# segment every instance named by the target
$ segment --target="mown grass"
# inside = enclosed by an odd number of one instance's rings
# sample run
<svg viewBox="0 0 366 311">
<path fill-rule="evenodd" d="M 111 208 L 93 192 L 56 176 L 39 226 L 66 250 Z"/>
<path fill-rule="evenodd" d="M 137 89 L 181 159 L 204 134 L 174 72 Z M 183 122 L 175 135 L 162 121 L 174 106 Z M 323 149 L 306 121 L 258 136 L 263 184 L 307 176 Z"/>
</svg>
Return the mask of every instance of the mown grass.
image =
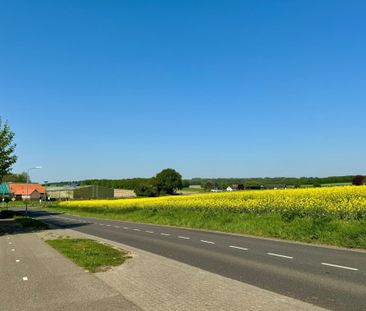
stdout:
<svg viewBox="0 0 366 311">
<path fill-rule="evenodd" d="M 127 252 L 109 246 L 90 239 L 55 239 L 45 241 L 51 246 L 70 259 L 75 263 L 91 272 L 97 272 L 104 271 L 112 266 L 117 266 L 123 263 L 128 257 L 129 259 Z"/>
<path fill-rule="evenodd" d="M 93 217 L 129 221 L 203 229 L 236 233 L 298 241 L 354 248 L 361 248 L 366 249 L 366 220 L 342 219 L 333 218 L 328 216 L 320 217 L 299 216 L 289 217 L 274 213 L 268 213 L 260 214 L 239 212 L 225 211 L 220 210 L 215 212 L 214 210 L 204 211 L 180 208 L 161 209 L 157 208 L 128 208 L 120 209 L 104 207 L 78 207 L 58 206 L 56 205 L 48 208 L 49 210 Z"/>
</svg>

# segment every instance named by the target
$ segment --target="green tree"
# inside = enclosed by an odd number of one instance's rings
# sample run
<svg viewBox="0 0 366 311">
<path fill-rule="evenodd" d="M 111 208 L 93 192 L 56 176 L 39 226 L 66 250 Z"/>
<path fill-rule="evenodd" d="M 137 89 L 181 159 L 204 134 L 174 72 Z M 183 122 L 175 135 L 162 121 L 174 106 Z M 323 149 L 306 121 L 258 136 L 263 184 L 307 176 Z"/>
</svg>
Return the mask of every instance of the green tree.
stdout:
<svg viewBox="0 0 366 311">
<path fill-rule="evenodd" d="M 149 183 L 140 183 L 135 186 L 134 191 L 137 196 L 148 197 L 155 197 L 159 195 L 157 188 L 153 184 Z"/>
<path fill-rule="evenodd" d="M 159 173 L 157 174 L 155 179 L 155 183 L 159 192 L 159 193 L 174 194 L 175 194 L 176 190 L 181 189 L 183 188 L 182 176 L 177 172 L 173 169 L 168 168 L 163 170 Z"/>
<path fill-rule="evenodd" d="M 352 180 L 352 184 L 357 186 L 362 185 L 363 185 L 364 178 L 365 177 L 361 175 L 358 175 L 354 176 Z"/>
<path fill-rule="evenodd" d="M 17 157 L 14 155 L 14 151 L 17 144 L 13 143 L 14 133 L 11 131 L 7 122 L 3 123 L 0 118 L 0 181 L 2 181 L 3 177 L 11 172 L 11 168 L 16 161 Z"/>
<path fill-rule="evenodd" d="M 12 174 L 6 175 L 3 177 L 3 181 L 6 182 L 11 182 L 26 183 L 28 179 L 28 174 L 25 172 L 18 174 Z"/>
</svg>

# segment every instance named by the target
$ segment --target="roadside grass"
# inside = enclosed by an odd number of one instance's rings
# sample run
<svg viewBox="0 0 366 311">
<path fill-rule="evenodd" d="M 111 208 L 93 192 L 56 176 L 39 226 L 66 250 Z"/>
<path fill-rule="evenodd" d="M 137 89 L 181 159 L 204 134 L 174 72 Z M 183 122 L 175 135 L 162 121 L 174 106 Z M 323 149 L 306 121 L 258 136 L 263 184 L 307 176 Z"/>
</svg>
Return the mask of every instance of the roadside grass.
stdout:
<svg viewBox="0 0 366 311">
<path fill-rule="evenodd" d="M 48 225 L 38 220 L 26 216 L 22 216 L 16 215 L 13 217 L 15 221 L 16 222 L 22 225 L 23 228 L 27 228 L 37 230 L 45 230 L 49 228 Z"/>
<path fill-rule="evenodd" d="M 90 239 L 64 239 L 59 239 L 49 240 L 45 241 L 51 246 L 70 259 L 75 263 L 91 272 L 98 272 L 107 270 L 110 266 L 117 266 L 125 262 L 125 260 L 129 258 L 127 252 L 109 246 Z"/>
<path fill-rule="evenodd" d="M 49 206 L 47 210 L 58 212 L 64 212 L 77 215 L 108 219 L 166 225 L 210 230 L 251 235 L 320 244 L 330 245 L 353 248 L 361 248 L 366 249 L 366 220 L 342 219 L 338 219 L 330 217 L 302 217 L 298 216 L 292 217 L 285 217 L 282 215 L 274 213 L 266 213 L 259 215 L 254 213 L 250 213 L 226 211 L 204 211 L 181 208 L 160 209 L 158 208 L 141 208 L 135 207 L 119 209 L 104 207 L 84 207 L 80 208 L 76 206 L 71 207 L 54 205 L 56 206 Z"/>
</svg>

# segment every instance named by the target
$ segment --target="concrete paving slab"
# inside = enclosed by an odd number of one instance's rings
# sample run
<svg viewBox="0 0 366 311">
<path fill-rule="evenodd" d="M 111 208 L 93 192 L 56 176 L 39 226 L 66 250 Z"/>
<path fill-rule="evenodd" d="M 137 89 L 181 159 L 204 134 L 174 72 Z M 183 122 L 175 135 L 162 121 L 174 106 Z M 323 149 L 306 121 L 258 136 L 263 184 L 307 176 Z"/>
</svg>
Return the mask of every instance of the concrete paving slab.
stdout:
<svg viewBox="0 0 366 311">
<path fill-rule="evenodd" d="M 0 292 L 1 310 L 13 311 L 54 310 L 141 310 L 139 308 L 122 296 L 120 292 L 112 288 L 94 275 L 86 272 L 45 243 L 34 233 L 19 233 L 0 236 Z"/>
</svg>

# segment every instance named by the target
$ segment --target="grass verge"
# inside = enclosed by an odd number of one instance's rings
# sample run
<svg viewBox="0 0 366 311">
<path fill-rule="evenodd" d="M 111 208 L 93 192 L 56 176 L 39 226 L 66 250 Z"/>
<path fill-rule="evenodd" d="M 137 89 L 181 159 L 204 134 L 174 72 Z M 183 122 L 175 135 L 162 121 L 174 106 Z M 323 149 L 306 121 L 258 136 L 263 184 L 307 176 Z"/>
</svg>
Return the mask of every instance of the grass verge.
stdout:
<svg viewBox="0 0 366 311">
<path fill-rule="evenodd" d="M 76 264 L 92 272 L 97 272 L 104 271 L 112 266 L 117 266 L 123 263 L 128 258 L 127 252 L 113 248 L 113 247 L 106 245 L 90 239 L 56 239 L 52 240 L 47 240 L 46 242 L 65 256 L 72 260 Z"/>
<path fill-rule="evenodd" d="M 66 207 L 54 206 L 47 209 L 51 211 L 65 212 L 82 216 L 138 222 L 166 225 L 213 230 L 227 232 L 253 235 L 257 236 L 278 238 L 281 239 L 353 248 L 359 248 L 366 249 L 366 220 L 338 219 L 327 217 L 287 217 L 274 213 L 267 213 L 259 215 L 252 213 L 235 213 L 231 211 L 221 211 L 217 212 L 209 211 L 203 211 L 180 208 L 161 209 L 155 208 L 142 208 L 118 209 L 103 207 Z"/>
</svg>

